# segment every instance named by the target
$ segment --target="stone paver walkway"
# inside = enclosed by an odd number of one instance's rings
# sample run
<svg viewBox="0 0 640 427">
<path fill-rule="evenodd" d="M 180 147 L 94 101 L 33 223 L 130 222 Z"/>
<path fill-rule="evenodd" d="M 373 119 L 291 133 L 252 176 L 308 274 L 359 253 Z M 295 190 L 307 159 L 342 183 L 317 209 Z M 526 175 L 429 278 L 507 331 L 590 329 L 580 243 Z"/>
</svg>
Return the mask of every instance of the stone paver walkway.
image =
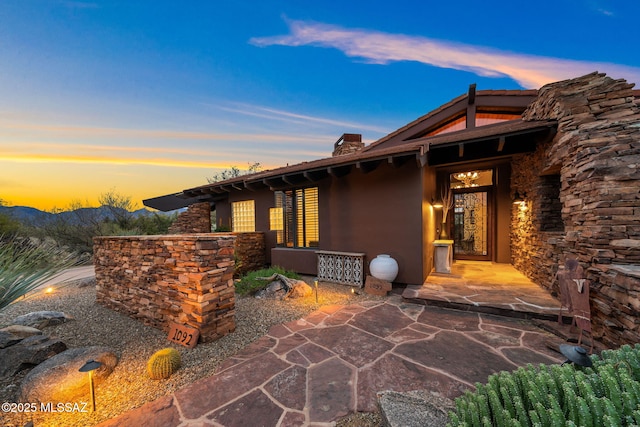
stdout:
<svg viewBox="0 0 640 427">
<path fill-rule="evenodd" d="M 395 294 L 383 302 L 325 307 L 300 320 L 273 327 L 268 334 L 223 363 L 216 374 L 169 395 L 101 424 L 102 427 L 127 425 L 199 427 L 204 426 L 328 426 L 333 421 L 351 412 L 376 410 L 377 392 L 384 390 L 405 391 L 424 389 L 436 391 L 449 398 L 457 397 L 477 382 L 485 382 L 490 374 L 504 370 L 510 371 L 528 363 L 558 363 L 563 359 L 546 347 L 545 343 L 556 338 L 523 320 L 407 303 Z"/>
</svg>

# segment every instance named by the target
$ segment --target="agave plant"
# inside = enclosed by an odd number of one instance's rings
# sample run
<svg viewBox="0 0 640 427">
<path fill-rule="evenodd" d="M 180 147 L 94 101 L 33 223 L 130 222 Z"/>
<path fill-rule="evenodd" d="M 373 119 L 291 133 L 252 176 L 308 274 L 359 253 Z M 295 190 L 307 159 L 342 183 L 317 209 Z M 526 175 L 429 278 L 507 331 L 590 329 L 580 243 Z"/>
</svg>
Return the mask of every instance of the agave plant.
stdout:
<svg viewBox="0 0 640 427">
<path fill-rule="evenodd" d="M 18 237 L 4 238 L 0 237 L 0 311 L 21 297 L 34 290 L 58 274 L 63 270 L 77 264 L 79 260 L 76 256 L 49 242 L 34 242 L 28 239 Z"/>
</svg>

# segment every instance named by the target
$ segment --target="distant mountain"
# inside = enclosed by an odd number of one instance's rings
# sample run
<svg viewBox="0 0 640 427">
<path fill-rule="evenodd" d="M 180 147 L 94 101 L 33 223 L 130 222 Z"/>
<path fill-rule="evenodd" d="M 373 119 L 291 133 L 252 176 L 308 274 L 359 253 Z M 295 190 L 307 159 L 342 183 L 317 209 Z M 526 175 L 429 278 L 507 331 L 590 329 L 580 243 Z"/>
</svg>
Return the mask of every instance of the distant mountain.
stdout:
<svg viewBox="0 0 640 427">
<path fill-rule="evenodd" d="M 35 208 L 22 206 L 0 206 L 0 214 L 5 214 L 15 219 L 24 224 L 35 225 L 45 224 L 60 217 L 70 223 L 81 222 L 82 218 L 93 218 L 98 220 L 113 219 L 113 212 L 108 208 L 103 206 L 96 208 L 82 208 L 71 211 L 66 211 L 58 213 L 45 212 Z M 134 217 L 153 214 L 154 213 L 144 208 L 131 212 Z"/>
<path fill-rule="evenodd" d="M 0 214 L 5 214 L 23 223 L 40 223 L 49 221 L 53 219 L 55 214 L 39 210 L 35 208 L 22 206 L 16 206 L 10 207 L 4 206 L 0 206 Z"/>
</svg>

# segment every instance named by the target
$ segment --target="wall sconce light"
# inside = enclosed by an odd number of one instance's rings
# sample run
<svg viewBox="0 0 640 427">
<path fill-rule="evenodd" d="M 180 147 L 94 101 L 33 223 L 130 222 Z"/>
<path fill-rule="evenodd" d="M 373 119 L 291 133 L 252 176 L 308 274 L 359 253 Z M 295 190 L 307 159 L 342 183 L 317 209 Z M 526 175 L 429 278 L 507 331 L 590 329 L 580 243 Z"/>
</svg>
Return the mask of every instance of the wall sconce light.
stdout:
<svg viewBox="0 0 640 427">
<path fill-rule="evenodd" d="M 96 409 L 95 406 L 95 396 L 92 372 L 97 369 L 101 367 L 101 363 L 92 359 L 86 362 L 79 370 L 79 372 L 89 372 L 89 381 L 91 398 L 92 406 L 92 410 L 94 413 Z"/>
<path fill-rule="evenodd" d="M 438 199 L 438 200 L 432 198 L 432 202 L 431 203 L 434 208 L 439 209 L 443 208 L 443 206 L 444 206 L 442 201 Z"/>
<path fill-rule="evenodd" d="M 522 195 L 518 192 L 516 190 L 514 197 L 513 204 L 521 204 L 525 202 L 526 193 L 523 193 Z"/>
</svg>

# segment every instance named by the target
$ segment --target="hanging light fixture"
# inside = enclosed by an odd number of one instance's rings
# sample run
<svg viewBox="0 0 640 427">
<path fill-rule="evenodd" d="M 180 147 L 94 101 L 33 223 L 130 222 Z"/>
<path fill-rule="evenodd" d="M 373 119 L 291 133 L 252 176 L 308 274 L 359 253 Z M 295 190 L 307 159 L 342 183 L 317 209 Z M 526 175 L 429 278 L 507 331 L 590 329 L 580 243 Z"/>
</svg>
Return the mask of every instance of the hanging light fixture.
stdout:
<svg viewBox="0 0 640 427">
<path fill-rule="evenodd" d="M 471 172 L 466 172 L 458 173 L 454 174 L 454 178 L 457 180 L 462 182 L 465 188 L 477 186 L 478 185 L 474 182 L 479 178 L 479 173 L 476 171 L 469 171 Z"/>
</svg>

